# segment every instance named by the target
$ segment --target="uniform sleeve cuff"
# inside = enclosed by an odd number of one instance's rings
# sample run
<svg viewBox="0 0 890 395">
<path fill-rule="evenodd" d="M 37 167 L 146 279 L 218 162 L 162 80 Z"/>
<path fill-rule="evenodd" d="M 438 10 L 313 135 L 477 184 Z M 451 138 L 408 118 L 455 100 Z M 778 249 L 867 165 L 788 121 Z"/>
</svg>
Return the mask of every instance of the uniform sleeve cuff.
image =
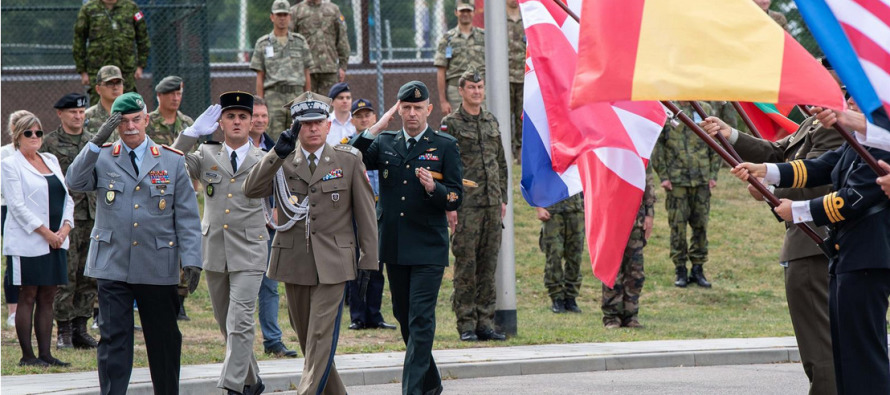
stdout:
<svg viewBox="0 0 890 395">
<path fill-rule="evenodd" d="M 779 168 L 776 164 L 770 163 L 766 163 L 766 174 L 764 180 L 767 184 L 776 185 L 780 183 L 782 179 L 782 175 Z"/>
<path fill-rule="evenodd" d="M 739 137 L 739 131 L 733 128 L 731 128 L 731 133 L 728 139 L 729 143 L 735 145 Z"/>
<path fill-rule="evenodd" d="M 93 142 L 89 142 L 88 145 L 90 151 L 94 153 L 99 153 L 101 150 L 101 148 L 94 143 Z"/>
<path fill-rule="evenodd" d="M 793 201 L 792 204 L 792 215 L 794 223 L 800 223 L 809 222 L 813 220 L 812 215 L 810 209 L 809 201 Z"/>
</svg>

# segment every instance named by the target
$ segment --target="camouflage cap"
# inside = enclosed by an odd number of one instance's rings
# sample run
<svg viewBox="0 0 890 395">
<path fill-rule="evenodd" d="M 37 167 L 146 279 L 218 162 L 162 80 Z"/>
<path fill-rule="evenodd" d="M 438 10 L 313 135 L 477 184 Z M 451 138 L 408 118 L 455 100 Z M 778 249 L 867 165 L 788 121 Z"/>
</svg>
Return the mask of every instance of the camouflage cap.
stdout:
<svg viewBox="0 0 890 395">
<path fill-rule="evenodd" d="M 111 111 L 113 113 L 117 112 L 123 115 L 129 114 L 145 110 L 145 106 L 143 98 L 138 93 L 132 92 L 128 93 L 125 93 L 115 99 L 112 106 Z"/>
<path fill-rule="evenodd" d="M 399 89 L 397 99 L 403 102 L 410 102 L 412 103 L 421 102 L 429 99 L 429 93 L 428 89 L 424 83 L 414 80 L 416 81 L 411 81 L 405 84 Z"/>
<path fill-rule="evenodd" d="M 117 79 L 123 80 L 122 71 L 116 66 L 110 65 L 106 65 L 99 69 L 97 76 L 97 82 L 106 82 L 110 80 Z"/>
<path fill-rule="evenodd" d="M 461 75 L 460 79 L 470 82 L 477 83 L 483 80 L 483 76 L 479 73 L 475 67 L 470 67 Z"/>
<path fill-rule="evenodd" d="M 89 102 L 86 96 L 82 94 L 78 93 L 69 93 L 61 98 L 55 103 L 54 108 L 58 109 L 81 108 L 86 108 Z"/>
<path fill-rule="evenodd" d="M 363 99 L 357 99 L 352 105 L 351 109 L 351 113 L 354 114 L 362 110 L 367 110 L 374 111 L 373 104 L 369 100 Z"/>
<path fill-rule="evenodd" d="M 295 121 L 311 121 L 324 120 L 328 118 L 330 113 L 330 109 L 331 99 L 313 92 L 305 92 L 284 106 L 289 109 L 291 116 Z"/>
<path fill-rule="evenodd" d="M 456 3 L 456 7 L 457 11 L 466 10 L 475 10 L 475 5 L 473 0 L 458 0 Z"/>
<path fill-rule="evenodd" d="M 289 13 L 290 3 L 286 0 L 275 0 L 272 5 L 271 12 L 273 14 L 285 13 Z"/>
<path fill-rule="evenodd" d="M 175 91 L 181 90 L 183 81 L 181 77 L 177 76 L 167 76 L 158 83 L 155 88 L 156 93 L 167 93 Z"/>
<path fill-rule="evenodd" d="M 253 114 L 253 104 L 254 96 L 249 93 L 241 91 L 233 91 L 229 92 L 226 92 L 220 95 L 219 102 L 223 111 L 231 109 L 239 109 L 247 111 L 251 114 Z"/>
</svg>

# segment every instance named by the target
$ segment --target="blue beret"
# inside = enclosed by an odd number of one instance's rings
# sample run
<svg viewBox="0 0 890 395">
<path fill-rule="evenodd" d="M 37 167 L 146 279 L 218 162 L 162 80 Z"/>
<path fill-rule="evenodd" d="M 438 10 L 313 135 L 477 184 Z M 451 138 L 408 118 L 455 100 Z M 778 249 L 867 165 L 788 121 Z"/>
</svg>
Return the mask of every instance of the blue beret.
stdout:
<svg viewBox="0 0 890 395">
<path fill-rule="evenodd" d="M 341 93 L 350 91 L 348 84 L 344 82 L 340 82 L 332 86 L 332 88 L 330 89 L 328 97 L 332 99 L 334 99 Z"/>
</svg>

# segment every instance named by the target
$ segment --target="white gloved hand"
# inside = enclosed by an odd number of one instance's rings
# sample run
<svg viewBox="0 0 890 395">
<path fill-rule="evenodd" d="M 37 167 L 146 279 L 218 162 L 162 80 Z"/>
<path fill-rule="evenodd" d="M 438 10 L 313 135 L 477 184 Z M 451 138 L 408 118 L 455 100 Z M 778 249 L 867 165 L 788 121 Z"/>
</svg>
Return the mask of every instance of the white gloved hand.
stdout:
<svg viewBox="0 0 890 395">
<path fill-rule="evenodd" d="M 198 117 L 193 125 L 185 129 L 182 133 L 187 136 L 197 138 L 214 133 L 217 129 L 219 125 L 218 120 L 220 117 L 222 110 L 220 104 L 215 104 L 208 107 L 207 110 Z"/>
</svg>

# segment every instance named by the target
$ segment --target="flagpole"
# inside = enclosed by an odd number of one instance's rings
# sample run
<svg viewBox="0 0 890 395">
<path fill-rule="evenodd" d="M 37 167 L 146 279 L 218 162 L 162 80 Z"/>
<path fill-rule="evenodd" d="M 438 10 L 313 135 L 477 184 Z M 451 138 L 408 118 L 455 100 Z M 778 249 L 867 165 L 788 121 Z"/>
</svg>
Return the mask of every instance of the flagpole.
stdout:
<svg viewBox="0 0 890 395">
<path fill-rule="evenodd" d="M 679 108 L 672 102 L 666 100 L 660 102 L 664 105 L 671 111 L 701 139 L 722 158 L 734 168 L 740 163 L 734 158 L 716 142 L 687 115 L 681 112 Z M 780 205 L 780 200 L 761 183 L 754 177 L 748 177 L 748 181 L 764 198 L 769 203 L 774 206 Z M 830 253 L 822 238 L 810 227 L 805 223 L 796 223 L 797 226 L 818 245 L 825 255 L 831 257 Z"/>
<path fill-rule="evenodd" d="M 716 138 L 726 150 L 735 159 L 740 162 L 742 161 L 741 157 L 725 137 L 720 133 L 716 133 Z M 690 101 L 693 108 L 703 120 L 708 117 L 708 115 L 697 101 Z"/>
<path fill-rule="evenodd" d="M 763 138 L 759 131 L 757 129 L 753 122 L 748 115 L 739 102 L 731 102 L 733 107 L 740 116 L 745 124 L 754 136 L 758 138 Z"/>
<path fill-rule="evenodd" d="M 878 176 L 884 176 L 888 175 L 888 172 L 879 166 L 876 160 L 852 134 L 845 130 L 840 124 L 836 122 L 833 127 L 855 151 L 869 166 Z M 809 107 L 805 105 L 798 105 L 800 110 L 809 117 L 814 115 Z"/>
</svg>

